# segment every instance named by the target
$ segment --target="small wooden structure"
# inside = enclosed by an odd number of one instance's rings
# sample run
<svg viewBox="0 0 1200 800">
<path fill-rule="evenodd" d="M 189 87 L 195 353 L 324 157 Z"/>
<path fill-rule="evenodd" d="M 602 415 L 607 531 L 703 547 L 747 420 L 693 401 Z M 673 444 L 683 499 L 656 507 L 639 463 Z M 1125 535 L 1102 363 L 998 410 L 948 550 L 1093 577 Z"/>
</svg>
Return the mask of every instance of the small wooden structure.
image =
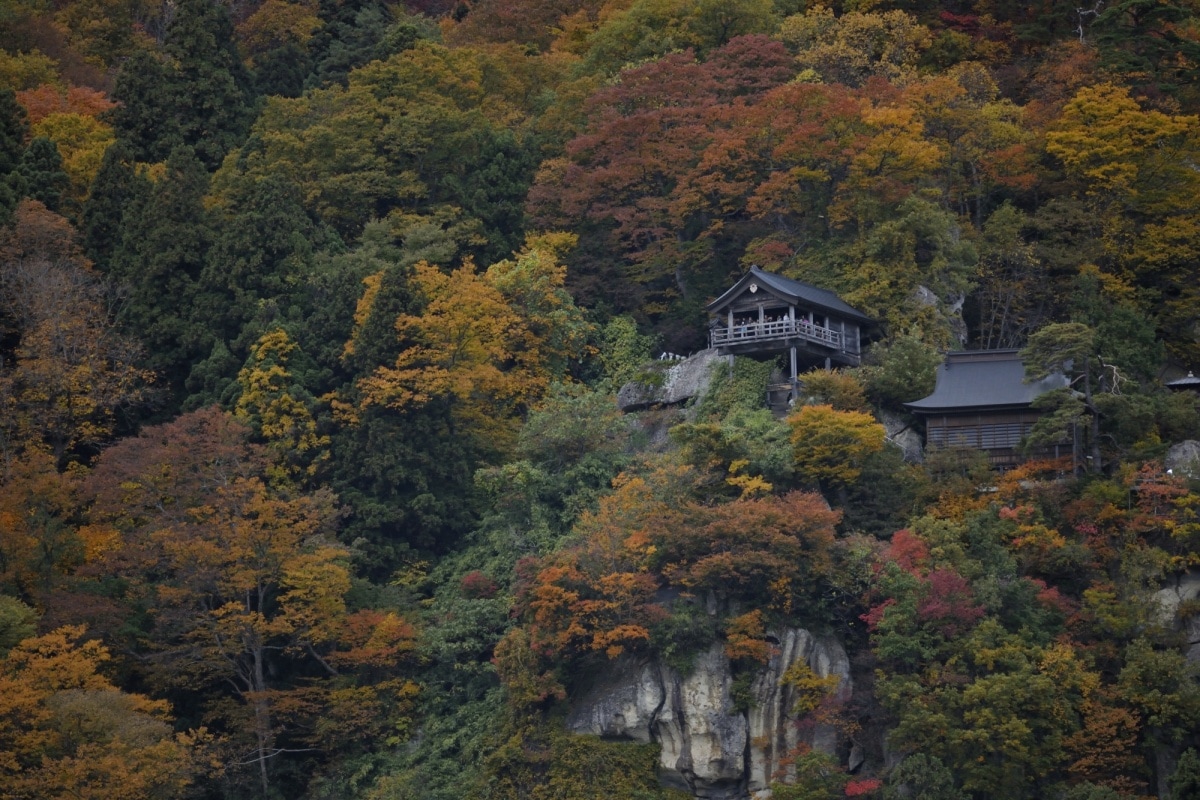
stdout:
<svg viewBox="0 0 1200 800">
<path fill-rule="evenodd" d="M 977 449 L 985 452 L 994 467 L 1013 467 L 1024 459 L 1017 447 L 1042 414 L 1031 406 L 1037 397 L 1052 390 L 1066 387 L 1069 383 L 1065 375 L 1055 374 L 1034 382 L 1025 382 L 1025 370 L 1018 350 L 955 351 L 947 354 L 944 362 L 938 369 L 934 393 L 924 398 L 904 405 L 926 420 L 926 446 Z M 1059 455 L 1054 449 L 1036 454 L 1050 458 Z"/>
<path fill-rule="evenodd" d="M 877 328 L 875 321 L 847 304 L 831 291 L 761 270 L 753 265 L 750 270 L 729 289 L 706 307 L 710 317 L 709 338 L 711 347 L 722 355 L 758 355 L 775 354 L 786 351 L 790 353 L 791 385 L 794 389 L 800 363 L 808 366 L 823 365 L 828 368 L 835 364 L 856 366 L 860 363 L 863 346 Z"/>
</svg>

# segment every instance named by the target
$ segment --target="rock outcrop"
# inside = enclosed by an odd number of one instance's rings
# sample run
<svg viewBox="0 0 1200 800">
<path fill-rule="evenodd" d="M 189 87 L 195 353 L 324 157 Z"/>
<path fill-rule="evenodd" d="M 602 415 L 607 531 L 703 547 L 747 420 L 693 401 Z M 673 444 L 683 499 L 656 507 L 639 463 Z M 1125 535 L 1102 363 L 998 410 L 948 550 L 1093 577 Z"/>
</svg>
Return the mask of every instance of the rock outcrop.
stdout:
<svg viewBox="0 0 1200 800">
<path fill-rule="evenodd" d="M 796 725 L 794 690 L 780 681 L 790 667 L 803 659 L 818 676 L 838 675 L 840 698 L 847 699 L 851 691 L 850 664 L 844 648 L 837 641 L 792 628 L 775 634 L 778 641 L 769 662 L 753 677 L 749 710 L 736 709 L 733 698 L 734 674 L 719 642 L 697 656 L 691 672 L 684 677 L 671 667 L 656 661 L 617 660 L 601 679 L 574 702 L 566 724 L 571 732 L 614 738 L 627 738 L 642 742 L 654 741 L 661 744 L 660 775 L 665 785 L 685 790 L 702 800 L 740 800 L 763 793 L 778 774 L 787 755 L 803 742 L 832 756 L 840 743 L 835 729 L 819 725 L 805 731 Z"/>
<path fill-rule="evenodd" d="M 1200 441 L 1192 440 L 1186 440 L 1170 447 L 1164 459 L 1164 465 L 1174 473 L 1194 479 L 1200 478 Z"/>
<path fill-rule="evenodd" d="M 914 428 L 912 423 L 898 414 L 883 409 L 878 416 L 880 421 L 884 426 L 888 441 L 894 443 L 902 451 L 904 460 L 909 463 L 922 463 L 924 455 L 922 437 Z"/>
<path fill-rule="evenodd" d="M 767 788 L 783 766 L 784 761 L 802 742 L 810 745 L 813 750 L 832 755 L 836 754 L 839 743 L 838 732 L 828 725 L 820 724 L 803 732 L 796 724 L 796 717 L 792 712 L 798 699 L 793 688 L 782 683 L 783 676 L 792 665 L 803 660 L 818 676 L 838 675 L 838 696 L 841 701 L 848 701 L 852 688 L 849 659 L 843 647 L 834 639 L 814 636 L 805 629 L 785 629 L 779 637 L 779 643 L 765 669 L 757 675 L 752 686 L 754 702 L 747 715 L 751 742 L 748 789 L 753 793 Z"/>
<path fill-rule="evenodd" d="M 621 387 L 617 396 L 618 407 L 624 412 L 637 411 L 656 406 L 677 405 L 704 394 L 708 388 L 713 364 L 720 359 L 715 350 L 708 349 L 681 360 L 665 362 L 656 362 L 647 369 L 648 379 L 628 383 Z"/>
<path fill-rule="evenodd" d="M 968 327 L 963 317 L 962 312 L 966 297 L 962 292 L 956 292 L 944 296 L 940 296 L 930 288 L 919 284 L 913 291 L 909 299 L 916 307 L 925 307 L 934 309 L 947 325 L 960 346 L 965 346 L 968 338 Z"/>
<path fill-rule="evenodd" d="M 1180 608 L 1186 602 L 1193 602 L 1200 598 L 1200 571 L 1191 571 L 1175 577 L 1167 586 L 1157 592 L 1156 599 L 1159 606 L 1159 623 L 1170 626 L 1178 622 L 1185 638 L 1185 653 L 1190 661 L 1200 662 L 1200 615 L 1185 615 L 1180 619 Z"/>
</svg>

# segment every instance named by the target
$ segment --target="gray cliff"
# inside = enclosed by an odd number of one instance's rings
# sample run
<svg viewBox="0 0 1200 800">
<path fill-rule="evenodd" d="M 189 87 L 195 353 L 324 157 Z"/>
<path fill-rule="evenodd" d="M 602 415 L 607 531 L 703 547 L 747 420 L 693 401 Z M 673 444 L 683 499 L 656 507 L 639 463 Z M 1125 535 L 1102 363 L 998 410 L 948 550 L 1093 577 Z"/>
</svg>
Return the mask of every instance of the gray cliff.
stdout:
<svg viewBox="0 0 1200 800">
<path fill-rule="evenodd" d="M 671 667 L 654 660 L 617 659 L 599 680 L 573 703 L 566 725 L 573 732 L 661 744 L 660 777 L 665 785 L 685 790 L 703 800 L 743 800 L 750 797 L 768 797 L 770 781 L 788 778 L 783 766 L 788 755 L 803 743 L 833 756 L 840 744 L 836 730 L 820 725 L 804 729 L 797 725 L 794 690 L 780 682 L 787 669 L 803 659 L 818 676 L 838 675 L 838 697 L 844 701 L 852 690 L 849 660 L 843 647 L 835 639 L 814 636 L 803 629 L 789 628 L 777 633 L 770 660 L 752 679 L 750 708 L 744 712 L 735 707 L 732 697 L 733 673 L 720 642 L 697 656 L 691 672 L 684 677 Z"/>
</svg>

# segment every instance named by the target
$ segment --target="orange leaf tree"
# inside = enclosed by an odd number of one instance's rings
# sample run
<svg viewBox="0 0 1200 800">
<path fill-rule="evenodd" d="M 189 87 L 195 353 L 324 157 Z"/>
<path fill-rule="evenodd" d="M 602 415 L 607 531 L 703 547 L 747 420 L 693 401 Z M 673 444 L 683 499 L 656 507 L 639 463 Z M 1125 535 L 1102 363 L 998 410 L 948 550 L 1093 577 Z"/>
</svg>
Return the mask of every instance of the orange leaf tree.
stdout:
<svg viewBox="0 0 1200 800">
<path fill-rule="evenodd" d="M 96 640 L 85 640 L 83 627 L 64 627 L 42 636 L 25 640 L 0 660 L 0 781 L 11 796 L 72 797 L 88 800 L 184 797 L 201 767 L 207 736 L 203 731 L 175 735 L 168 703 L 121 691 L 99 672 L 110 655 Z"/>
<path fill-rule="evenodd" d="M 249 443 L 249 431 L 227 415 L 212 409 L 189 414 L 170 424 L 149 429 L 103 453 L 88 483 L 94 497 L 92 521 L 109 523 L 120 532 L 121 542 L 94 565 L 94 572 L 119 576 L 126 587 L 124 601 L 143 614 L 140 667 L 151 683 L 205 708 L 208 718 L 225 727 L 256 755 L 250 760 L 265 793 L 271 790 L 273 760 L 294 742 L 313 743 L 305 730 L 325 718 L 327 730 L 340 730 L 337 741 L 325 740 L 320 745 L 333 751 L 362 741 L 348 729 L 365 718 L 350 712 L 354 697 L 381 708 L 379 720 L 404 716 L 416 688 L 394 671 L 411 653 L 415 630 L 396 614 L 351 615 L 345 602 L 351 584 L 346 549 L 332 538 L 337 510 L 327 489 L 301 495 L 270 487 L 262 478 L 266 463 L 263 447 Z"/>
<path fill-rule="evenodd" d="M 615 493 L 601 500 L 598 513 L 586 514 L 576 526 L 574 543 L 544 561 L 519 592 L 518 604 L 528 619 L 531 647 L 540 654 L 574 657 L 602 651 L 611 658 L 629 649 L 642 650 L 652 647 L 656 627 L 674 612 L 660 590 L 672 589 L 668 594 L 711 597 L 722 606 L 741 604 L 778 614 L 798 610 L 818 616 L 821 587 L 831 571 L 834 527 L 840 516 L 817 494 L 798 492 L 709 506 L 687 497 L 686 485 L 695 475 L 688 470 L 664 468 L 645 476 L 622 478 Z M 755 650 L 745 641 L 746 619 L 733 623 L 738 652 Z"/>
</svg>

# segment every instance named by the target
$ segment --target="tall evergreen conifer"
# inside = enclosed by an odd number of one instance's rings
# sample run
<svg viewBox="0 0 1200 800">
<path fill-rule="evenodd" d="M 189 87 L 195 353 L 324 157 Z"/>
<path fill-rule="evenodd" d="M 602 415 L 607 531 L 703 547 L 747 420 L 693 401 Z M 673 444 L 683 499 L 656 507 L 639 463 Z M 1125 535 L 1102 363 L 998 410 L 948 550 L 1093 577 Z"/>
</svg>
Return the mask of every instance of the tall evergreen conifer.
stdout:
<svg viewBox="0 0 1200 800">
<path fill-rule="evenodd" d="M 182 0 L 167 33 L 164 61 L 149 53 L 137 54 L 122 67 L 113 96 L 120 105 L 110 115 L 119 138 L 129 145 L 139 160 L 161 162 L 178 145 L 189 145 L 209 170 L 215 169 L 228 151 L 237 145 L 249 126 L 252 113 L 251 83 L 233 42 L 233 29 L 224 6 L 211 0 Z"/>
<path fill-rule="evenodd" d="M 123 215 L 126 207 L 138 193 L 138 183 L 145 183 L 145 179 L 137 176 L 134 163 L 133 152 L 126 142 L 119 140 L 106 151 L 81 213 L 80 229 L 83 246 L 89 258 L 103 271 L 107 271 L 114 252 L 121 243 Z"/>
<path fill-rule="evenodd" d="M 15 174 L 25 147 L 24 140 L 28 130 L 25 111 L 17 101 L 13 89 L 5 88 L 0 90 L 0 223 L 6 222 L 22 193 L 20 177 Z"/>
<path fill-rule="evenodd" d="M 50 210 L 60 212 L 64 193 L 69 186 L 69 178 L 63 168 L 63 160 L 55 143 L 46 137 L 37 137 L 32 140 L 22 156 L 17 171 L 27 197 L 40 201 Z"/>
<path fill-rule="evenodd" d="M 125 213 L 123 237 L 112 258 L 111 276 L 126 287 L 128 300 L 120 315 L 126 328 L 141 338 L 150 354 L 150 366 L 161 374 L 175 394 L 171 402 L 177 402 L 184 377 L 196 355 L 210 351 L 213 337 L 206 327 L 193 322 L 192 309 L 196 294 L 196 287 L 212 237 L 207 214 L 202 202 L 208 186 L 208 176 L 191 148 L 181 147 L 173 151 L 166 163 L 166 173 L 153 184 L 139 186 Z"/>
</svg>

